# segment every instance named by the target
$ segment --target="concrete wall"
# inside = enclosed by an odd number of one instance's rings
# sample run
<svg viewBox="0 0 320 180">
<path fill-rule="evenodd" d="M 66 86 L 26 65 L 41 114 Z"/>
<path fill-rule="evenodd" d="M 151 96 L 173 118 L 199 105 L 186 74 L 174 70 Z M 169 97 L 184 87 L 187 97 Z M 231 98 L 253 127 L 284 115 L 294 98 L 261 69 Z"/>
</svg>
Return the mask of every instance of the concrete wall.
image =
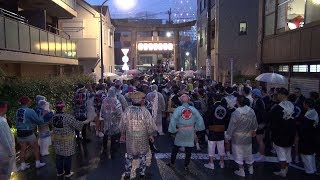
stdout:
<svg viewBox="0 0 320 180">
<path fill-rule="evenodd" d="M 222 70 L 218 74 L 219 80 L 225 80 L 229 78 L 227 73 L 230 73 L 230 59 L 233 58 L 234 60 L 234 69 L 235 75 L 252 75 L 256 74 L 256 63 L 258 63 L 257 54 L 258 23 L 259 8 L 259 1 L 253 0 L 243 0 L 239 1 L 229 0 L 220 1 L 219 8 L 219 42 L 219 47 L 218 51 L 219 55 L 219 65 L 218 69 Z M 239 29 L 240 22 L 247 22 L 248 32 L 247 30 L 247 35 L 239 35 Z"/>
<path fill-rule="evenodd" d="M 211 70 L 213 75 L 212 77 L 219 81 L 226 81 L 230 80 L 230 59 L 234 58 L 234 75 L 252 75 L 256 74 L 256 64 L 258 63 L 257 52 L 258 25 L 259 5 L 259 1 L 253 0 L 243 0 L 239 1 L 231 0 L 216 0 L 214 5 L 211 9 L 212 22 L 213 29 L 212 29 L 214 37 L 211 41 Z M 200 10 L 200 0 L 198 0 L 198 67 L 206 66 L 207 52 L 207 40 L 206 36 L 207 24 L 207 12 L 208 6 L 202 13 Z M 247 30 L 247 35 L 239 35 L 240 26 L 240 22 L 247 22 L 248 32 Z M 203 42 L 203 46 L 200 48 L 200 33 L 202 34 Z"/>
<path fill-rule="evenodd" d="M 49 65 L 35 64 L 23 63 L 19 63 L 1 62 L 0 64 L 0 68 L 5 72 L 7 76 L 11 76 L 11 77 L 15 76 L 20 77 L 49 77 L 56 76 L 60 74 L 59 66 L 57 65 Z"/>
</svg>

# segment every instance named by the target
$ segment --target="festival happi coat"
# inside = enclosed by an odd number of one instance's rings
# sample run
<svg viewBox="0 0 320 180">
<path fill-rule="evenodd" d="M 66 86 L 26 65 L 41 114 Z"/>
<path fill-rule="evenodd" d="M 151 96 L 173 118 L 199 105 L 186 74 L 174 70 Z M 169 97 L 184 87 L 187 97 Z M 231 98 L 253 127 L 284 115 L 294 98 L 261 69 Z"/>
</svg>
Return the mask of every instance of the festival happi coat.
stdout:
<svg viewBox="0 0 320 180">
<path fill-rule="evenodd" d="M 76 141 L 75 140 L 75 130 L 76 130 L 80 131 L 82 128 L 84 124 L 84 122 L 77 121 L 73 116 L 68 114 L 62 113 L 58 113 L 54 115 L 53 120 L 53 144 L 55 149 L 55 153 L 62 156 L 70 156 L 74 154 L 75 154 Z"/>
<path fill-rule="evenodd" d="M 173 114 L 170 122 L 169 129 L 168 129 L 170 133 L 176 133 L 176 135 L 174 143 L 176 146 L 185 147 L 194 147 L 194 136 L 195 136 L 194 132 L 197 131 L 201 131 L 205 129 L 205 127 L 203 119 L 198 110 L 191 106 L 187 103 L 185 103 L 177 108 L 176 108 Z"/>
<path fill-rule="evenodd" d="M 122 110 L 122 106 L 120 102 L 117 98 L 116 96 L 116 92 L 115 88 L 110 88 L 110 90 L 108 92 L 108 97 L 103 100 L 100 113 L 100 117 L 103 121 L 104 119 L 104 131 L 106 131 L 106 135 L 110 135 L 111 136 L 120 133 L 119 126 L 120 119 L 123 112 Z"/>
<path fill-rule="evenodd" d="M 243 106 L 245 107 L 240 107 L 236 109 L 236 111 L 232 113 L 230 121 L 229 126 L 226 133 L 226 139 L 231 140 L 232 144 L 239 145 L 250 145 L 252 142 L 252 132 L 257 130 L 258 126 L 257 120 L 255 115 L 254 110 L 247 106 Z"/>
<path fill-rule="evenodd" d="M 156 131 L 156 126 L 149 111 L 144 107 L 136 106 L 129 106 L 125 111 L 120 122 L 120 129 L 121 133 L 126 135 L 126 146 L 127 154 L 135 156 L 138 155 L 146 155 L 149 150 L 149 136 L 154 135 Z"/>
</svg>

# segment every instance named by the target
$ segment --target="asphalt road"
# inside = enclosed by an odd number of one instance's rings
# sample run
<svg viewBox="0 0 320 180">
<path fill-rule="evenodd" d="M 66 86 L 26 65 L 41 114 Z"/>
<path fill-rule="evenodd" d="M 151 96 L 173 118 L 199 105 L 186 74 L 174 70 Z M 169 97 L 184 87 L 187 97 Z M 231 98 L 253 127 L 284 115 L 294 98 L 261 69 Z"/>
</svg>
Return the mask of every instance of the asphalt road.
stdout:
<svg viewBox="0 0 320 180">
<path fill-rule="evenodd" d="M 168 167 L 166 164 L 169 160 L 171 150 L 172 140 L 168 135 L 157 137 L 157 145 L 160 151 L 161 152 L 154 155 L 149 152 L 147 162 L 148 167 L 146 171 L 147 179 L 156 180 L 207 180 L 211 179 L 226 180 L 241 179 L 264 180 L 271 180 L 280 179 L 278 176 L 274 176 L 272 172 L 278 170 L 277 161 L 275 157 L 267 157 L 268 162 L 262 163 L 255 163 L 255 171 L 254 175 L 249 175 L 245 178 L 241 178 L 233 174 L 233 172 L 236 168 L 235 163 L 231 160 L 226 162 L 226 166 L 224 169 L 220 169 L 217 161 L 215 170 L 210 170 L 202 166 L 208 161 L 207 159 L 206 150 L 200 153 L 194 153 L 189 168 L 190 168 L 189 172 L 186 172 L 183 167 L 183 154 L 181 154 L 176 162 L 175 167 Z M 123 144 L 117 153 L 113 156 L 105 160 L 100 160 L 101 139 L 91 136 L 91 142 L 86 144 L 80 143 L 77 148 L 77 154 L 73 156 L 73 161 L 72 170 L 76 174 L 70 179 L 89 180 L 121 180 L 123 175 L 125 162 L 124 158 L 125 148 Z M 54 153 L 51 148 L 51 154 L 41 159 L 48 164 L 44 167 L 37 170 L 31 162 L 31 168 L 23 172 L 15 173 L 11 179 L 18 180 L 39 180 L 68 179 L 63 177 L 58 179 L 56 176 L 55 161 Z M 289 174 L 287 179 L 292 180 L 319 180 L 320 176 L 310 176 L 304 175 L 301 165 L 293 165 L 289 169 Z M 137 172 L 138 162 L 134 160 L 131 178 L 134 179 L 140 179 L 136 177 Z"/>
</svg>

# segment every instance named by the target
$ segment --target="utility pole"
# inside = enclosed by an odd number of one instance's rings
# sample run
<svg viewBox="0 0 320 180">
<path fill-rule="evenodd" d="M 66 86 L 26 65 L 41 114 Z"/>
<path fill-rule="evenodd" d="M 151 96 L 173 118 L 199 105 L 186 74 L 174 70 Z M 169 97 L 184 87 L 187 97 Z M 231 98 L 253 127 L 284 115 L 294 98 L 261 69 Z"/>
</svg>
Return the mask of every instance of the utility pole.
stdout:
<svg viewBox="0 0 320 180">
<path fill-rule="evenodd" d="M 101 65 L 100 63 L 101 69 L 101 78 L 103 82 L 104 80 L 104 65 L 103 50 L 103 21 L 102 23 L 103 19 L 102 17 L 103 9 L 104 4 L 109 0 L 105 0 L 102 4 L 101 6 L 100 13 L 100 52 L 101 50 L 100 54 L 101 58 L 100 56 Z"/>
<path fill-rule="evenodd" d="M 231 84 L 230 82 L 231 86 L 233 86 L 233 80 L 234 76 L 233 78 L 234 74 L 234 60 L 232 57 L 230 60 L 230 74 L 231 78 L 230 76 Z"/>
<path fill-rule="evenodd" d="M 206 66 L 210 66 L 206 68 L 206 69 L 210 71 L 210 75 L 208 72 L 207 74 L 207 78 L 211 78 L 212 71 L 211 66 L 211 30 L 212 32 L 211 27 L 211 0 L 207 0 L 207 61 Z"/>
<path fill-rule="evenodd" d="M 171 16 L 172 14 L 171 7 L 168 12 L 169 18 L 169 24 L 172 24 Z"/>
</svg>

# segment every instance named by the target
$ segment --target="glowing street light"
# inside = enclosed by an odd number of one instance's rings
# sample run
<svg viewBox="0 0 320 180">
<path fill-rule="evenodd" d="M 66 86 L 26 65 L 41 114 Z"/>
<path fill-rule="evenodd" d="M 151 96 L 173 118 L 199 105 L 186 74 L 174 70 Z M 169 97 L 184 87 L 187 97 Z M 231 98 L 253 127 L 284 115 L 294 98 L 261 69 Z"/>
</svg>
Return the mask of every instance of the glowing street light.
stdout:
<svg viewBox="0 0 320 180">
<path fill-rule="evenodd" d="M 167 32 L 166 35 L 167 37 L 171 37 L 172 36 L 171 32 Z"/>
<path fill-rule="evenodd" d="M 117 8 L 122 10 L 125 11 L 129 10 L 135 7 L 137 3 L 137 0 L 116 0 L 115 3 L 115 4 Z"/>
<path fill-rule="evenodd" d="M 191 54 L 188 52 L 186 52 L 186 56 L 189 56 Z"/>
</svg>

